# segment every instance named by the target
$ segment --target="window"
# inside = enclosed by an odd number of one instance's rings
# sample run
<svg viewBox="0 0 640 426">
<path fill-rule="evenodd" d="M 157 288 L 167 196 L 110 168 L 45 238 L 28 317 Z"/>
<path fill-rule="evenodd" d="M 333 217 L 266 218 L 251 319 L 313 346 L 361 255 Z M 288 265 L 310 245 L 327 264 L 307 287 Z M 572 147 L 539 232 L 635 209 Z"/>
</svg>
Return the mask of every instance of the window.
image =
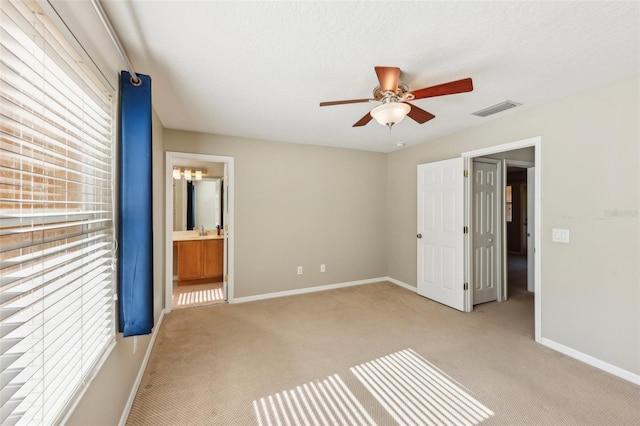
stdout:
<svg viewBox="0 0 640 426">
<path fill-rule="evenodd" d="M 0 342 L 1 377 L 0 424 L 52 424 L 59 421 L 115 342 L 113 247 L 114 243 L 113 220 L 113 92 L 89 71 L 81 56 L 74 51 L 34 2 L 3 2 L 0 11 L 0 238 Z"/>
</svg>

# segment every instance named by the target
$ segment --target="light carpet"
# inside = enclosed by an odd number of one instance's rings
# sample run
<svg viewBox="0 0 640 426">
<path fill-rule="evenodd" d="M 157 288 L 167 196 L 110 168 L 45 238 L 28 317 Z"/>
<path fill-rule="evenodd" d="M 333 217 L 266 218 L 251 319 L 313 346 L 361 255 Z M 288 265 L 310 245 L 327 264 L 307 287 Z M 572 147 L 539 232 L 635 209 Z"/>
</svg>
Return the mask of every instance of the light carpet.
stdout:
<svg viewBox="0 0 640 426">
<path fill-rule="evenodd" d="M 128 420 L 128 425 L 164 425 L 215 424 L 222 425 L 295 424 L 294 414 L 303 425 L 302 414 L 314 413 L 320 425 L 326 423 L 395 425 L 400 424 L 554 424 L 640 425 L 640 388 L 533 342 L 533 296 L 516 292 L 508 302 L 478 305 L 473 313 L 461 313 L 387 282 L 234 305 L 225 304 L 175 311 L 165 317 Z M 314 402 L 307 396 L 308 409 L 304 407 L 301 395 L 321 395 Z M 342 403 L 351 417 L 339 411 Z M 294 394 L 302 410 L 297 410 Z"/>
</svg>

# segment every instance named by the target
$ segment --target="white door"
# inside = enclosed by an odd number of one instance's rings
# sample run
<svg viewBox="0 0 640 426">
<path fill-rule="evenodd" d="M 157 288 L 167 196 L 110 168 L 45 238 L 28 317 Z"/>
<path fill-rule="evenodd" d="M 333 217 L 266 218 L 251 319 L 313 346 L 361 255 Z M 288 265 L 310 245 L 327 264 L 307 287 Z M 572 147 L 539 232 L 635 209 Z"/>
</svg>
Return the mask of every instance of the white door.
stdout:
<svg viewBox="0 0 640 426">
<path fill-rule="evenodd" d="M 417 293 L 423 296 L 462 311 L 464 310 L 463 255 L 464 236 L 463 231 L 464 192 L 463 157 L 433 163 L 418 165 L 418 185 L 417 202 L 418 206 L 417 263 Z"/>
<path fill-rule="evenodd" d="M 498 210 L 499 206 L 498 187 L 498 164 L 479 161 L 473 161 L 473 168 L 473 257 L 472 271 L 473 299 L 473 305 L 497 300 L 497 292 L 499 284 L 499 273 L 498 268 L 499 264 L 498 235 L 499 217 Z"/>
<path fill-rule="evenodd" d="M 534 199 L 535 190 L 534 192 L 535 174 L 535 167 L 529 167 L 527 170 L 527 288 L 529 292 L 535 292 L 534 269 L 535 249 L 534 245 L 535 219 L 534 214 L 535 210 Z"/>
</svg>

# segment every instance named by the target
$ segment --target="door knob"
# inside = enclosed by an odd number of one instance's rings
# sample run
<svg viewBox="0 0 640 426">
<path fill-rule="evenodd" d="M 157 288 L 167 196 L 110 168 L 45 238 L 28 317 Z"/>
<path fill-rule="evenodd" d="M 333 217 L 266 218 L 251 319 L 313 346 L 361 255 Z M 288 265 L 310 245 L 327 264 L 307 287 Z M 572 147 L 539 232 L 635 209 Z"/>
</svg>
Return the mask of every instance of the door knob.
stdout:
<svg viewBox="0 0 640 426">
<path fill-rule="evenodd" d="M 422 238 L 422 234 L 417 234 L 417 238 Z"/>
</svg>

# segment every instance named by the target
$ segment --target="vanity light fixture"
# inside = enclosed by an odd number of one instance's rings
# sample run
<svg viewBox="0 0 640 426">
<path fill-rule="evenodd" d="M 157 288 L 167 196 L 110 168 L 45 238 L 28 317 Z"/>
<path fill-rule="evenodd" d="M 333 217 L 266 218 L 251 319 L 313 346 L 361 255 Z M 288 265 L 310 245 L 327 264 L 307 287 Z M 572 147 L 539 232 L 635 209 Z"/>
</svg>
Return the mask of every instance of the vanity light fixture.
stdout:
<svg viewBox="0 0 640 426">
<path fill-rule="evenodd" d="M 172 175 L 174 179 L 179 180 L 183 177 L 187 180 L 202 180 L 207 174 L 207 170 L 206 168 L 191 170 L 193 169 L 182 169 L 176 166 L 173 170 Z"/>
</svg>

